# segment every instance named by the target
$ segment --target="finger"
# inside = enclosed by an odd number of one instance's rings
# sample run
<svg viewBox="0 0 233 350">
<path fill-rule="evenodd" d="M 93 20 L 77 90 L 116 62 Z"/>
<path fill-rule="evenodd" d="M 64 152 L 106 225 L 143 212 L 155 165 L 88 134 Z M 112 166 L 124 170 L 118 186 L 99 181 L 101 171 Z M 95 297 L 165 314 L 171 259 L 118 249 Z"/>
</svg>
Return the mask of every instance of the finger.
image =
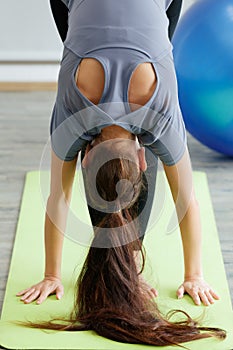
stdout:
<svg viewBox="0 0 233 350">
<path fill-rule="evenodd" d="M 220 298 L 221 297 L 217 294 L 211 289 L 210 288 L 210 293 L 214 298 L 219 300 Z"/>
<path fill-rule="evenodd" d="M 153 295 L 153 297 L 157 297 L 158 295 L 158 291 L 154 288 L 152 288 L 151 291 Z"/>
<path fill-rule="evenodd" d="M 204 291 L 200 291 L 199 294 L 199 295 L 201 299 L 201 300 L 205 306 L 209 306 L 210 304 L 206 295 Z"/>
<path fill-rule="evenodd" d="M 29 297 L 27 296 L 29 296 L 35 291 L 34 287 L 33 289 L 31 289 L 26 293 L 25 294 L 23 297 L 22 296 L 20 300 L 24 300 L 23 301 Z"/>
<path fill-rule="evenodd" d="M 29 303 L 30 303 L 36 299 L 39 295 L 40 294 L 40 290 L 37 290 L 33 293 L 32 293 L 30 297 L 28 297 L 25 301 L 24 299 L 24 303 L 28 304 Z"/>
<path fill-rule="evenodd" d="M 64 289 L 63 286 L 58 286 L 60 287 L 57 287 L 56 291 L 56 295 L 57 299 L 61 299 L 64 293 Z"/>
<path fill-rule="evenodd" d="M 200 305 L 201 303 L 200 298 L 197 292 L 191 290 L 191 291 L 188 292 L 188 293 L 193 299 L 196 305 Z"/>
<path fill-rule="evenodd" d="M 184 287 L 182 284 L 177 291 L 177 296 L 179 299 L 183 297 L 184 293 Z"/>
<path fill-rule="evenodd" d="M 156 296 L 152 293 L 151 289 L 148 289 L 142 292 L 145 296 L 148 300 L 149 298 L 149 300 L 154 298 Z"/>
<path fill-rule="evenodd" d="M 155 297 L 154 293 L 150 290 L 149 292 L 148 290 L 148 292 L 150 299 L 154 299 Z"/>
<path fill-rule="evenodd" d="M 213 297 L 212 297 L 210 292 L 208 291 L 205 292 L 208 299 L 211 304 L 214 304 L 214 300 Z"/>
<path fill-rule="evenodd" d="M 28 288 L 17 293 L 16 296 L 20 296 L 24 294 L 30 290 L 31 288 L 32 287 Z"/>
<path fill-rule="evenodd" d="M 46 291 L 47 292 L 42 292 L 36 303 L 39 304 L 41 304 L 50 294 L 50 292 Z"/>
</svg>

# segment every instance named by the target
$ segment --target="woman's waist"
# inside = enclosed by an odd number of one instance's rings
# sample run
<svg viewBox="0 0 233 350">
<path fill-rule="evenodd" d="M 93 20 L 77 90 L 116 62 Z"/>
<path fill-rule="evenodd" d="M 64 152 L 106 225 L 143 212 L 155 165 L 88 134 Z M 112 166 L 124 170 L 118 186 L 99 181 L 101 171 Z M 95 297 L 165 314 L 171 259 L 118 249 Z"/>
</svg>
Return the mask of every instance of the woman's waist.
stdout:
<svg viewBox="0 0 233 350">
<path fill-rule="evenodd" d="M 134 28 L 152 27 L 159 23 L 159 26 L 167 25 L 168 21 L 165 10 L 164 0 L 143 0 L 143 5 L 141 0 L 79 0 L 75 0 L 70 4 L 69 21 L 69 28 L 76 25 L 79 27 L 90 25 L 92 24 L 96 26 L 105 27 L 111 26 L 116 27 L 124 27 L 126 26 Z"/>
<path fill-rule="evenodd" d="M 65 45 L 74 52 L 81 55 L 91 52 L 92 50 L 99 49 L 106 47 L 127 47 L 141 50 L 151 56 L 156 57 L 162 52 L 172 47 L 168 37 L 168 19 L 164 10 L 161 5 L 162 1 L 147 0 L 143 0 L 143 6 L 141 0 L 86 0 L 73 1 L 70 11 L 69 18 L 69 28 Z"/>
<path fill-rule="evenodd" d="M 87 54 L 97 50 L 116 47 L 136 50 L 142 52 L 150 58 L 158 60 L 171 51 L 173 47 L 166 32 L 160 31 L 154 28 L 147 28 L 144 30 L 138 30 L 134 28 L 124 27 L 98 27 L 93 25 L 81 27 L 77 30 L 70 31 L 67 36 L 64 45 L 76 54 L 80 56 L 84 56 Z"/>
</svg>

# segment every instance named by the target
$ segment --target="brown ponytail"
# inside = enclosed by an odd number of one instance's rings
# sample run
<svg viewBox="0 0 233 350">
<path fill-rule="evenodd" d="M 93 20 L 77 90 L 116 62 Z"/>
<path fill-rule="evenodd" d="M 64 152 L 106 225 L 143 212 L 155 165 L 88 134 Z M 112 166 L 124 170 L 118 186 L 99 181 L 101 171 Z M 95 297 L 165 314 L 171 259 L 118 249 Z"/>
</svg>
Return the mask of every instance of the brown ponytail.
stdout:
<svg viewBox="0 0 233 350">
<path fill-rule="evenodd" d="M 177 345 L 182 347 L 181 343 L 204 338 L 213 337 L 223 340 L 226 336 L 226 332 L 218 328 L 202 327 L 185 312 L 181 310 L 173 310 L 166 318 L 162 316 L 154 300 L 149 300 L 140 282 L 139 275 L 143 270 L 145 258 L 145 254 L 138 237 L 137 222 L 134 213 L 129 206 L 125 206 L 120 212 L 107 213 L 94 230 L 95 235 L 78 279 L 76 289 L 75 307 L 69 319 L 60 323 L 56 320 L 40 324 L 30 323 L 31 327 L 71 331 L 78 331 L 93 330 L 99 335 L 119 342 L 162 346 L 171 345 Z M 130 180 L 133 184 L 132 201 L 136 201 L 140 191 L 141 173 L 135 166 L 135 164 L 127 159 L 118 158 L 106 162 L 99 170 L 96 179 L 98 191 L 106 201 L 113 201 L 117 196 L 115 189 L 117 182 L 123 179 Z M 138 249 L 142 256 L 142 268 L 139 273 L 134 258 L 134 249 Z M 186 316 L 185 321 L 175 322 L 169 322 L 170 317 L 179 312 Z M 122 237 L 127 237 L 126 241 L 122 243 Z M 90 193 L 92 186 L 90 178 Z"/>
<path fill-rule="evenodd" d="M 113 230 L 109 228 L 108 237 L 112 244 L 113 248 L 101 248 L 91 247 L 88 254 L 77 282 L 77 291 L 75 311 L 73 318 L 73 324 L 69 326 L 66 330 L 89 330 L 94 330 L 97 334 L 116 341 L 129 343 L 155 345 L 163 346 L 168 345 L 177 345 L 184 342 L 205 338 L 213 336 L 220 339 L 225 338 L 225 332 L 218 328 L 202 327 L 198 327 L 197 322 L 190 318 L 188 314 L 180 310 L 173 310 L 170 316 L 175 313 L 180 312 L 187 316 L 187 321 L 172 323 L 162 317 L 155 302 L 147 298 L 140 283 L 136 265 L 134 258 L 134 249 L 140 249 L 144 262 L 144 253 L 137 238 L 137 232 L 128 232 L 128 236 L 131 236 L 131 243 L 122 246 L 118 244 L 118 239 Z M 118 213 L 109 214 L 101 223 L 101 227 L 113 227 L 120 226 L 124 220 L 125 222 L 132 219 L 127 209 L 123 212 L 125 219 L 123 219 L 123 215 Z M 97 229 L 93 244 L 100 247 L 103 231 Z M 126 225 L 121 229 L 127 231 Z M 203 334 L 199 331 L 208 331 Z"/>
</svg>

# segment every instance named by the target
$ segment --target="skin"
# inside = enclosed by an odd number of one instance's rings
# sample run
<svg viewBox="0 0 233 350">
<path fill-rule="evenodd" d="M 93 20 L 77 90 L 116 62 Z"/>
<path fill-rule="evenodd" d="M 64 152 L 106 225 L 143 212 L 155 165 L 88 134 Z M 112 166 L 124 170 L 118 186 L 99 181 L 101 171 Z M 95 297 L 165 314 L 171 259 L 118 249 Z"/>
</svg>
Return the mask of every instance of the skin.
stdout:
<svg viewBox="0 0 233 350">
<path fill-rule="evenodd" d="M 185 293 L 189 294 L 197 306 L 203 304 L 207 306 L 214 303 L 219 297 L 209 284 L 205 280 L 203 275 L 201 254 L 202 234 L 199 206 L 195 194 L 193 185 L 192 168 L 188 150 L 188 148 L 179 162 L 172 166 L 163 165 L 176 208 L 182 240 L 184 260 L 184 278 L 182 284 L 178 287 L 176 294 L 178 298 L 182 298 Z M 59 159 L 52 150 L 51 159 L 51 175 L 50 194 L 46 206 L 44 235 L 45 243 L 45 267 L 44 280 L 22 291 L 17 294 L 25 304 L 35 301 L 39 305 L 51 294 L 56 294 L 57 300 L 63 296 L 64 290 L 61 280 L 61 268 L 63 239 L 70 202 L 78 155 L 74 160 L 65 162 Z M 102 95 L 104 84 L 104 72 L 100 63 L 93 58 L 82 59 L 76 75 L 77 86 L 83 94 L 94 103 L 98 103 Z M 136 69 L 130 80 L 128 97 L 132 110 L 138 108 L 149 100 L 156 86 L 157 80 L 151 63 L 142 63 Z M 82 162 L 83 167 L 87 167 L 95 151 L 95 146 L 101 141 L 117 138 L 137 140 L 135 136 L 117 125 L 112 125 L 102 129 L 100 137 L 96 138 L 87 148 L 85 156 Z M 147 166 L 145 156 L 145 149 L 139 146 L 138 142 L 133 142 L 132 152 L 135 156 L 135 161 L 141 170 L 145 171 Z M 158 296 L 158 291 L 150 285 L 140 276 L 141 282 L 148 295 L 148 299 Z M 135 260 L 140 271 L 140 258 L 135 251 Z"/>
</svg>

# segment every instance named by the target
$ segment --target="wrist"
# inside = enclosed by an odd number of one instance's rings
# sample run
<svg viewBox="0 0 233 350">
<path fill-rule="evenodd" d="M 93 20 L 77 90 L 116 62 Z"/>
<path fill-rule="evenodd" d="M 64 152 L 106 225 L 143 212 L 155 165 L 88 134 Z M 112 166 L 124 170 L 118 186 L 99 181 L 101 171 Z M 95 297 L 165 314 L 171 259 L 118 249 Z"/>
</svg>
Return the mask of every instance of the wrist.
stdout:
<svg viewBox="0 0 233 350">
<path fill-rule="evenodd" d="M 184 269 L 184 278 L 185 280 L 190 279 L 188 280 L 192 279 L 203 278 L 203 271 L 202 264 L 197 262 L 196 263 L 194 266 L 186 266 L 188 267 Z"/>
<path fill-rule="evenodd" d="M 44 279 L 55 280 L 53 281 L 58 280 L 60 281 L 61 280 L 61 276 L 59 275 L 47 273 L 44 274 Z"/>
<path fill-rule="evenodd" d="M 187 280 L 191 281 L 190 280 L 204 279 L 204 277 L 202 273 L 197 273 L 199 274 L 185 274 L 184 278 L 185 282 Z"/>
</svg>

